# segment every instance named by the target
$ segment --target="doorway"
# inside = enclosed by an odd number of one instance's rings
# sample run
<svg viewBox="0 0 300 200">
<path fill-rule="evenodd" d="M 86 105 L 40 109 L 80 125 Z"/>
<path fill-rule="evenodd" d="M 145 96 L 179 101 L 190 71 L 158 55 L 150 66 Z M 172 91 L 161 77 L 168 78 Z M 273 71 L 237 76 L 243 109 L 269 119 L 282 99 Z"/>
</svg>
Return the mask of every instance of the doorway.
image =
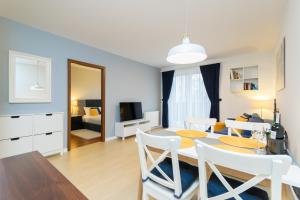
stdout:
<svg viewBox="0 0 300 200">
<path fill-rule="evenodd" d="M 68 61 L 68 141 L 68 150 L 69 150 L 97 142 L 105 142 L 105 67 L 103 66 L 87 63 L 70 59 Z"/>
</svg>

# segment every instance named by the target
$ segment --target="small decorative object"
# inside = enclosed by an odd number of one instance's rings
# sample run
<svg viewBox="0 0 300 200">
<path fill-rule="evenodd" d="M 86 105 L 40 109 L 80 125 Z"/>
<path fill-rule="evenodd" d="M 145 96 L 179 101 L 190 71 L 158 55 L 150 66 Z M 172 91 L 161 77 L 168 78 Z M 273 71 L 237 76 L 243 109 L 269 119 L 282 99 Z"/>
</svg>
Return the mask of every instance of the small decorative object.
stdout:
<svg viewBox="0 0 300 200">
<path fill-rule="evenodd" d="M 280 46 L 276 56 L 276 72 L 277 70 L 276 79 L 276 87 L 277 91 L 279 91 L 285 88 L 285 38 L 283 38 L 283 40 Z"/>
<path fill-rule="evenodd" d="M 244 66 L 232 68 L 230 70 L 230 90 L 233 92 L 254 91 L 258 91 L 259 89 L 259 85 L 258 66 L 256 65 L 252 66 Z"/>
<path fill-rule="evenodd" d="M 20 52 L 13 51 L 9 51 L 9 103 L 40 103 L 51 102 L 51 59 L 33 55 Z"/>
</svg>

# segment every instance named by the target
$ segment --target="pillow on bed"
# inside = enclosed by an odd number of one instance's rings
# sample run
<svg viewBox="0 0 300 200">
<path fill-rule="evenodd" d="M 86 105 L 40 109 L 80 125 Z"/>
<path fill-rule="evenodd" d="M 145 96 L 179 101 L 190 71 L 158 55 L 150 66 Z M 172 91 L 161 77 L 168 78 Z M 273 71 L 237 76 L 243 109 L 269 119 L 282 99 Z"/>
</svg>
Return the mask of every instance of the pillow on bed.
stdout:
<svg viewBox="0 0 300 200">
<path fill-rule="evenodd" d="M 97 107 L 84 107 L 84 111 L 86 116 L 97 116 L 101 113 L 99 112 Z"/>
<path fill-rule="evenodd" d="M 84 109 L 85 115 L 89 116 L 90 114 L 90 108 L 88 107 L 84 107 Z"/>
<path fill-rule="evenodd" d="M 96 108 L 90 108 L 89 111 L 90 116 L 98 116 L 99 114 L 98 109 Z"/>
</svg>

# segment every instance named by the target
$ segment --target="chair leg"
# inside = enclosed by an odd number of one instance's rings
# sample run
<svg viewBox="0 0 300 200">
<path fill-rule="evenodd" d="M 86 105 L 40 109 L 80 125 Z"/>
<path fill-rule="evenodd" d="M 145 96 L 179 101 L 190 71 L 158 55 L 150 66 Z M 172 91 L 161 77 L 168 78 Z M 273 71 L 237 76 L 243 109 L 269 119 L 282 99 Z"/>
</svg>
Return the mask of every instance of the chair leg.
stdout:
<svg viewBox="0 0 300 200">
<path fill-rule="evenodd" d="M 143 192 L 143 200 L 149 200 L 149 198 L 148 194 L 144 191 Z"/>
</svg>

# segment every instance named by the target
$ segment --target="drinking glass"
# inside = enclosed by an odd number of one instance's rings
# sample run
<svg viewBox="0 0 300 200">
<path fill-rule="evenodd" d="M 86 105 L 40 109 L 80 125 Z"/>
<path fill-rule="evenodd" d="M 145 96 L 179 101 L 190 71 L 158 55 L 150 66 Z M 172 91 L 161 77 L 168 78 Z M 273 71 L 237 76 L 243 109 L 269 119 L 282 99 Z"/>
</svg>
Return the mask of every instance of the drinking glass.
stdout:
<svg viewBox="0 0 300 200">
<path fill-rule="evenodd" d="M 266 154 L 266 152 L 265 147 L 260 148 L 259 145 L 261 143 L 265 145 L 266 145 L 267 141 L 267 139 L 266 134 L 264 130 L 260 131 L 255 131 L 255 137 L 257 144 L 256 153 L 259 154 Z"/>
</svg>

